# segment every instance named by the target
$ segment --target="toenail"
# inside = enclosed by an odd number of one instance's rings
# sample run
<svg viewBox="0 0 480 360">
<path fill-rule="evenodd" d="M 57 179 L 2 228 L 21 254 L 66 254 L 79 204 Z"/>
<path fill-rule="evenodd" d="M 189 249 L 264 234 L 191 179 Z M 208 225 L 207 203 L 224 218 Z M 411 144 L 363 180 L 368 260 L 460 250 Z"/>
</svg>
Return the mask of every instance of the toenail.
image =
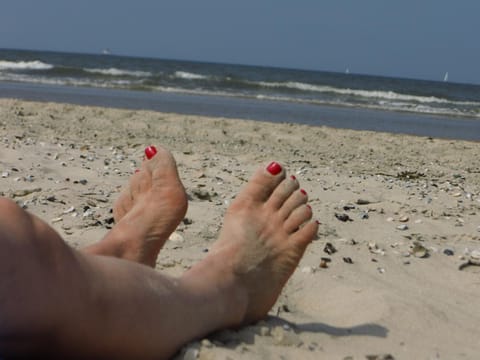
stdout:
<svg viewBox="0 0 480 360">
<path fill-rule="evenodd" d="M 295 181 L 296 179 L 297 178 L 293 175 L 291 175 L 290 178 Z"/>
<path fill-rule="evenodd" d="M 145 154 L 148 160 L 154 157 L 157 152 L 157 148 L 156 150 L 155 146 L 152 145 L 145 148 Z"/>
<path fill-rule="evenodd" d="M 321 222 L 317 220 L 315 220 L 315 221 L 317 225 L 321 225 Z"/>
<path fill-rule="evenodd" d="M 281 165 L 276 162 L 272 162 L 267 166 L 267 170 L 270 174 L 275 175 L 279 174 L 282 170 L 282 169 Z"/>
<path fill-rule="evenodd" d="M 306 196 L 307 194 L 307 192 L 303 189 L 301 189 L 300 192 L 304 195 Z"/>
<path fill-rule="evenodd" d="M 140 172 L 140 171 L 141 170 L 137 169 L 133 172 L 137 173 Z"/>
<path fill-rule="evenodd" d="M 311 210 L 312 210 L 312 207 L 308 204 L 306 204 L 307 207 Z"/>
</svg>

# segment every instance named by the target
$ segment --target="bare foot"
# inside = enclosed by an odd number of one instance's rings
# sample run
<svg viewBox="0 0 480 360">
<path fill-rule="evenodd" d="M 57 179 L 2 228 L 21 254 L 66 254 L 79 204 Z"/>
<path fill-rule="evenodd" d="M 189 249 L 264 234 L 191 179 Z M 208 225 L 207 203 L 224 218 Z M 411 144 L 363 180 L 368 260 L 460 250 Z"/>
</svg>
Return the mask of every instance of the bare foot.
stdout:
<svg viewBox="0 0 480 360">
<path fill-rule="evenodd" d="M 298 181 L 293 176 L 286 178 L 285 172 L 278 163 L 272 163 L 265 169 L 259 169 L 242 192 L 238 196 L 227 211 L 222 231 L 207 257 L 184 275 L 184 280 L 191 284 L 195 282 L 211 282 L 222 293 L 226 292 L 231 304 L 230 311 L 239 311 L 231 325 L 239 325 L 249 323 L 265 317 L 276 301 L 283 287 L 296 268 L 306 248 L 316 235 L 319 223 L 310 220 L 312 216 L 311 208 L 306 204 L 308 199 L 306 192 L 299 189 Z"/>
<path fill-rule="evenodd" d="M 138 262 L 154 267 L 159 252 L 165 242 L 183 218 L 187 209 L 187 197 L 183 186 L 179 178 L 175 161 L 171 153 L 162 147 L 158 147 L 156 155 L 149 160 L 144 161 L 140 170 L 133 175 L 128 186 L 123 191 L 115 203 L 113 211 L 116 224 L 112 230 L 99 242 L 84 249 L 88 253 L 118 257 Z"/>
</svg>

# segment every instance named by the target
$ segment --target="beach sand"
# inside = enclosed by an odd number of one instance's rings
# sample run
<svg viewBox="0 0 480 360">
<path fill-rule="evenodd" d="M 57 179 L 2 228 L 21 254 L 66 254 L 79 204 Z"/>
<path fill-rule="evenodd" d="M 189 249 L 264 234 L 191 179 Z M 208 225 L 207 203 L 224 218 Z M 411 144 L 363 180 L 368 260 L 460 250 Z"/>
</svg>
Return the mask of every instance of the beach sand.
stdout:
<svg viewBox="0 0 480 360">
<path fill-rule="evenodd" d="M 202 258 L 217 236 L 226 208 L 256 168 L 275 160 L 282 163 L 308 193 L 315 217 L 321 222 L 318 239 L 314 241 L 266 321 L 236 330 L 222 331 L 186 345 L 177 358 L 195 359 L 479 359 L 480 353 L 480 267 L 473 264 L 480 246 L 480 143 L 286 124 L 278 124 L 171 114 L 0 99 L 0 191 L 51 224 L 71 246 L 78 248 L 99 240 L 112 226 L 111 206 L 119 191 L 142 161 L 145 145 L 162 144 L 173 152 L 190 199 L 186 218 L 160 253 L 156 269 L 176 276 Z"/>
</svg>

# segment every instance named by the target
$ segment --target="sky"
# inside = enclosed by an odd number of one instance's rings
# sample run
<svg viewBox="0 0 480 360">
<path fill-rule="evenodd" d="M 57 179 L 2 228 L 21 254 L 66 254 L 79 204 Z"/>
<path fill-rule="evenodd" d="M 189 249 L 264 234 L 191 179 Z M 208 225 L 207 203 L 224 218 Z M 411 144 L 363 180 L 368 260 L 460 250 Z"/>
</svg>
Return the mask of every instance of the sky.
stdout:
<svg viewBox="0 0 480 360">
<path fill-rule="evenodd" d="M 480 0 L 406 0 L 398 1 L 376 0 L 236 0 L 2 0 L 0 4 L 0 48 L 30 49 L 98 53 L 107 47 L 116 54 L 162 58 L 270 66 L 344 72 L 347 68 L 352 73 L 439 80 L 448 72 L 450 81 L 480 84 Z"/>
</svg>

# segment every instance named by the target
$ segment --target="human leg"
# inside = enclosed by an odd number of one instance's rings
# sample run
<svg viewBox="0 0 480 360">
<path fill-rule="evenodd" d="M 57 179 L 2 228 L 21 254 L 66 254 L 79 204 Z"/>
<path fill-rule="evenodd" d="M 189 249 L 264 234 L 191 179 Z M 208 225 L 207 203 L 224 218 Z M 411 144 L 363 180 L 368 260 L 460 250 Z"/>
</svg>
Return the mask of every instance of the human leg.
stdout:
<svg viewBox="0 0 480 360">
<path fill-rule="evenodd" d="M 283 286 L 296 267 L 306 247 L 315 236 L 318 225 L 310 221 L 311 211 L 305 204 L 307 199 L 298 189 L 297 180 L 286 178 L 283 170 L 275 175 L 261 168 L 228 210 L 220 237 L 208 256 L 178 279 L 170 278 L 144 266 L 116 258 L 85 254 L 69 248 L 51 228 L 17 207 L 14 211 L 16 218 L 0 223 L 0 272 L 2 280 L 9 276 L 13 280 L 0 286 L 0 353 L 50 345 L 49 349 L 72 356 L 98 356 L 120 358 L 155 358 L 170 356 L 184 343 L 212 331 L 255 321 L 265 316 L 277 298 Z M 11 226 L 21 222 L 25 223 L 21 231 L 12 232 Z M 33 276 L 32 286 L 21 287 Z M 7 295 L 22 299 L 21 306 Z M 15 256 L 11 257 L 3 255 L 6 251 Z M 25 261 L 31 264 L 25 268 Z M 6 212 L 0 207 L 1 214 Z"/>
<path fill-rule="evenodd" d="M 102 240 L 83 249 L 88 254 L 112 256 L 142 263 L 154 267 L 158 253 L 165 242 L 183 218 L 187 209 L 187 198 L 185 190 L 179 177 L 175 161 L 171 153 L 164 148 L 159 146 L 156 155 L 142 163 L 141 170 L 134 174 L 116 201 L 113 210 L 114 218 L 116 225 Z"/>
</svg>

